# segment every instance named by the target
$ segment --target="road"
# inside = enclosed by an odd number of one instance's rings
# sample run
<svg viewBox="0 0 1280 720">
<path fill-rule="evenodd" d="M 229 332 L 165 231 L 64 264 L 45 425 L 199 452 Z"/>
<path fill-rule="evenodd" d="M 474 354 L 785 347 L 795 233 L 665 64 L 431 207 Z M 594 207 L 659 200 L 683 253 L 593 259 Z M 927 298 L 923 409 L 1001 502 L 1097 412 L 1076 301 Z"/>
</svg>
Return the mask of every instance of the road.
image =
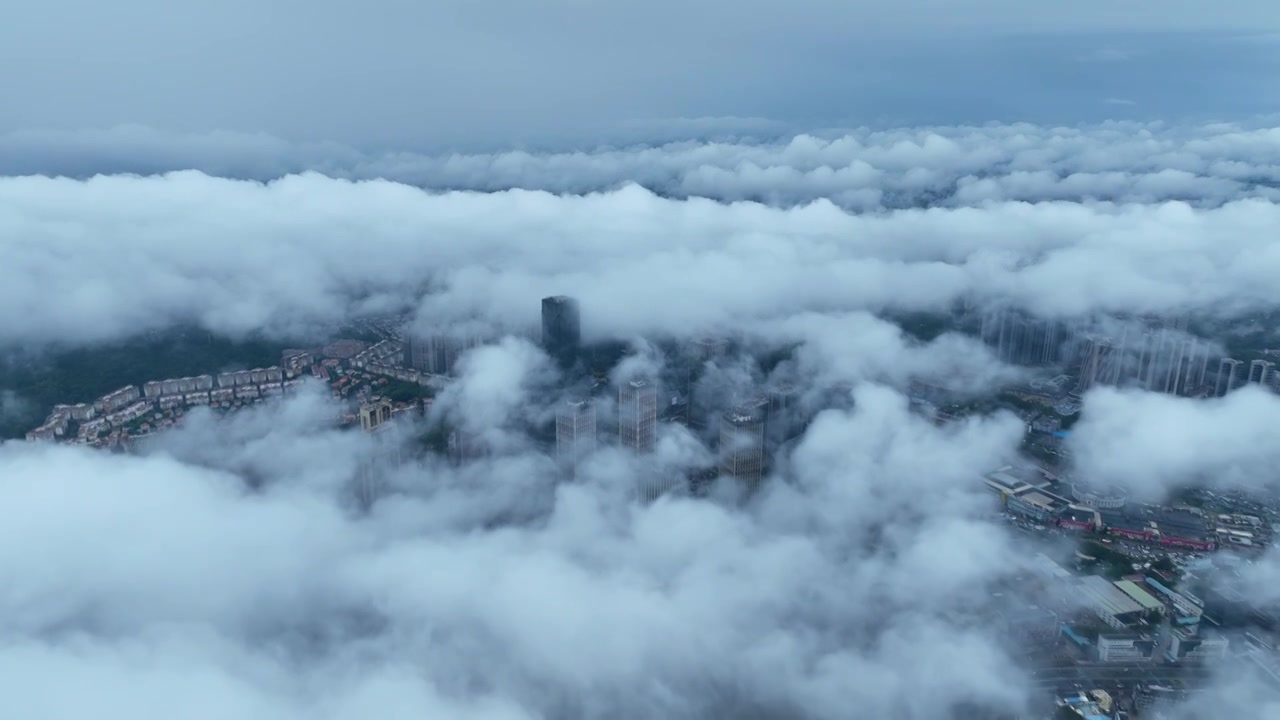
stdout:
<svg viewBox="0 0 1280 720">
<path fill-rule="evenodd" d="M 1096 687 L 1109 688 L 1119 686 L 1129 687 L 1141 683 L 1152 685 L 1167 685 L 1180 682 L 1185 686 L 1193 688 L 1208 681 L 1212 674 L 1211 666 L 1183 665 L 1169 665 L 1161 663 L 1079 663 L 1040 667 L 1031 671 L 1031 677 L 1038 687 L 1068 691 L 1079 685 L 1087 689 Z"/>
</svg>

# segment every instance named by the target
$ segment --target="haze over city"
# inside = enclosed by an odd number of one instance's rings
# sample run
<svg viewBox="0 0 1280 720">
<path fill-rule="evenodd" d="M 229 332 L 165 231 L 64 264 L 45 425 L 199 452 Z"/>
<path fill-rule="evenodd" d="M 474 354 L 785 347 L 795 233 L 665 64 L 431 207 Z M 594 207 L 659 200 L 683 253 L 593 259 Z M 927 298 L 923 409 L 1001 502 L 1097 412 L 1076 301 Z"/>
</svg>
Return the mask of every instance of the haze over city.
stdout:
<svg viewBox="0 0 1280 720">
<path fill-rule="evenodd" d="M 486 720 L 629 718 L 994 720 L 1280 718 L 1280 292 L 1279 11 L 1265 1 L 1033 4 L 996 0 L 407 3 L 56 1 L 17 4 L 0 30 L 0 221 L 0 704 L 13 718 L 448 718 Z"/>
</svg>

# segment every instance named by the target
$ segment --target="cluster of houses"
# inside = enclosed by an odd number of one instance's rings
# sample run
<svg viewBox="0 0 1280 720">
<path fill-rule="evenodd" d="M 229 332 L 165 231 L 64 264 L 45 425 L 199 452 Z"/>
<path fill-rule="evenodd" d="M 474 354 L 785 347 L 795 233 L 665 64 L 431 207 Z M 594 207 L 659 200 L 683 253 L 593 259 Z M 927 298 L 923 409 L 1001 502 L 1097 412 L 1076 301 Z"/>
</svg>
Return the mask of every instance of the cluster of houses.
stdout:
<svg viewBox="0 0 1280 720">
<path fill-rule="evenodd" d="M 140 389 L 135 385 L 128 385 L 106 394 L 92 402 L 55 406 L 43 424 L 26 434 L 27 440 L 66 440 L 91 445 L 105 433 L 111 433 L 138 421 L 157 409 L 162 412 L 194 406 L 230 407 L 234 405 L 255 402 L 268 397 L 282 395 L 302 382 L 279 366 L 233 372 L 149 381 Z"/>
</svg>

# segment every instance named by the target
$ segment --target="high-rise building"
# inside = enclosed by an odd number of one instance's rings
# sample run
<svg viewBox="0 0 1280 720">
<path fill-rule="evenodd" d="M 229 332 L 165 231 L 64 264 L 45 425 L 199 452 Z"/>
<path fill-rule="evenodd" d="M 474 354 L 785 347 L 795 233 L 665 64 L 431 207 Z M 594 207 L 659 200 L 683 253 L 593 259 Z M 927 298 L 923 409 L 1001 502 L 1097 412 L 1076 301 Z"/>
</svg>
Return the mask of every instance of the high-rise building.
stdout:
<svg viewBox="0 0 1280 720">
<path fill-rule="evenodd" d="M 665 474 L 657 469 L 650 467 L 642 470 L 637 474 L 636 497 L 643 502 L 653 502 L 665 494 L 683 491 L 688 492 L 688 480 L 681 474 Z"/>
<path fill-rule="evenodd" d="M 726 353 L 728 346 L 728 341 L 724 338 L 712 336 L 696 338 L 692 344 L 692 352 L 695 362 L 702 363 L 718 359 Z"/>
<path fill-rule="evenodd" d="M 556 459 L 571 477 L 575 475 L 578 463 L 585 457 L 594 451 L 596 446 L 596 412 L 594 404 L 588 399 L 568 400 L 561 404 L 557 411 L 556 422 Z"/>
<path fill-rule="evenodd" d="M 1184 316 L 1170 319 L 1144 318 L 1145 329 L 1133 334 L 1127 327 L 1125 333 L 1135 335 L 1129 349 L 1132 357 L 1125 358 L 1126 369 L 1121 378 L 1121 384 L 1135 384 L 1150 391 L 1176 395 L 1189 395 L 1204 392 L 1211 389 L 1207 383 L 1211 364 L 1210 343 L 1187 333 L 1188 321 Z"/>
<path fill-rule="evenodd" d="M 721 474 L 734 478 L 741 482 L 750 490 L 757 488 L 763 479 L 765 428 L 764 405 L 750 404 L 727 412 L 721 420 L 719 448 Z"/>
<path fill-rule="evenodd" d="M 1199 388 L 1202 373 L 1208 362 L 1208 358 L 1203 347 L 1203 343 L 1197 339 L 1185 335 L 1170 342 L 1169 353 L 1166 357 L 1168 368 L 1166 372 L 1167 379 L 1161 391 L 1169 394 L 1186 395 Z"/>
<path fill-rule="evenodd" d="M 1179 386 L 1182 375 L 1182 368 L 1185 345 L 1182 338 L 1177 337 L 1167 329 L 1161 329 L 1155 333 L 1155 347 L 1152 354 L 1148 382 L 1144 385 L 1151 391 L 1169 394 L 1178 394 Z"/>
<path fill-rule="evenodd" d="M 646 380 L 633 380 L 622 384 L 619 388 L 619 438 L 620 444 L 636 453 L 645 453 L 653 450 L 656 439 L 658 394 L 656 386 Z"/>
<path fill-rule="evenodd" d="M 716 404 L 721 395 L 716 389 L 709 387 L 708 376 L 716 374 L 716 371 L 708 372 L 707 364 L 726 358 L 730 342 L 725 338 L 714 336 L 703 336 L 695 339 L 690 343 L 687 359 L 682 362 L 683 374 L 680 381 L 684 384 L 682 390 L 689 406 L 686 415 L 689 426 L 700 428 L 714 427 L 716 413 Z"/>
<path fill-rule="evenodd" d="M 1164 357 L 1163 380 L 1158 390 L 1167 394 L 1182 394 L 1184 388 L 1182 384 L 1189 346 L 1189 338 L 1174 336 L 1169 339 Z"/>
<path fill-rule="evenodd" d="M 1123 346 L 1118 347 L 1110 338 L 1095 336 L 1087 338 L 1076 392 L 1081 393 L 1100 385 L 1117 385 L 1121 374 L 1123 357 Z"/>
<path fill-rule="evenodd" d="M 1204 393 L 1208 393 L 1208 380 L 1211 363 L 1211 346 L 1206 340 L 1196 340 L 1195 351 L 1188 375 L 1188 383 L 1191 384 L 1191 378 L 1195 378 L 1194 387 Z"/>
<path fill-rule="evenodd" d="M 1086 336 L 1082 343 L 1083 350 L 1077 393 L 1098 385 L 1135 386 L 1154 392 L 1178 395 L 1209 394 L 1215 389 L 1217 383 L 1210 384 L 1211 344 L 1186 332 L 1187 322 L 1185 318 L 1164 319 L 1148 318 L 1121 318 L 1110 335 Z"/>
<path fill-rule="evenodd" d="M 772 388 L 768 395 L 769 404 L 766 425 L 766 437 L 771 447 L 775 447 L 795 435 L 799 429 L 800 421 L 796 404 L 798 396 L 797 388 L 789 383 L 782 383 Z"/>
<path fill-rule="evenodd" d="M 734 395 L 733 404 L 737 410 L 751 413 L 759 417 L 763 424 L 763 433 L 767 442 L 769 435 L 769 429 L 774 417 L 772 413 L 773 406 L 770 394 L 752 394 Z"/>
<path fill-rule="evenodd" d="M 1243 361 L 1231 358 L 1224 358 L 1220 361 L 1215 394 L 1220 397 L 1224 396 L 1239 386 L 1240 376 L 1240 368 L 1243 364 Z"/>
<path fill-rule="evenodd" d="M 1276 366 L 1274 362 L 1258 359 L 1250 362 L 1248 381 L 1251 384 L 1259 384 L 1270 388 L 1274 388 L 1276 384 Z"/>
<path fill-rule="evenodd" d="M 575 299 L 565 296 L 551 296 L 542 299 L 542 326 L 541 343 L 544 350 L 563 368 L 569 368 L 577 361 L 581 345 L 579 305 Z"/>
<path fill-rule="evenodd" d="M 390 426 L 382 423 L 375 430 L 374 445 L 371 453 L 358 458 L 355 477 L 351 489 L 355 500 L 361 508 L 366 510 L 371 507 L 387 486 L 388 475 L 403 462 L 403 454 L 400 444 L 395 439 L 383 436 L 380 431 Z"/>
<path fill-rule="evenodd" d="M 435 371 L 434 366 L 434 360 L 435 354 L 429 343 L 429 339 L 417 337 L 407 337 L 402 345 L 403 351 L 402 365 L 407 368 L 434 374 L 442 374 Z"/>
<path fill-rule="evenodd" d="M 403 365 L 424 373 L 447 376 L 455 373 L 458 360 L 465 352 L 482 344 L 482 340 L 478 335 L 458 334 L 437 334 L 408 338 L 403 345 Z"/>
<path fill-rule="evenodd" d="M 1007 308 L 1001 308 L 987 313 L 983 316 L 980 333 L 983 341 L 989 345 L 1000 360 L 1011 364 L 1034 365 L 1051 365 L 1060 362 L 1065 339 L 1067 334 L 1065 329 L 1059 321 L 1028 316 L 1023 313 Z"/>
<path fill-rule="evenodd" d="M 1167 379 L 1160 375 L 1160 368 L 1164 366 L 1162 345 L 1163 331 L 1150 328 L 1143 328 L 1134 332 L 1135 337 L 1132 343 L 1133 355 L 1129 362 L 1129 376 L 1132 383 L 1136 386 L 1154 391 L 1164 391 L 1160 385 Z M 1127 333 L 1131 328 L 1125 328 Z"/>
<path fill-rule="evenodd" d="M 689 402 L 687 398 L 677 393 L 672 393 L 664 396 L 659 412 L 659 421 L 665 423 L 673 423 L 687 426 L 689 422 Z"/>
<path fill-rule="evenodd" d="M 367 432 L 375 431 L 391 419 L 392 402 L 384 398 L 378 398 L 362 404 L 359 411 L 359 417 L 362 429 Z"/>
</svg>

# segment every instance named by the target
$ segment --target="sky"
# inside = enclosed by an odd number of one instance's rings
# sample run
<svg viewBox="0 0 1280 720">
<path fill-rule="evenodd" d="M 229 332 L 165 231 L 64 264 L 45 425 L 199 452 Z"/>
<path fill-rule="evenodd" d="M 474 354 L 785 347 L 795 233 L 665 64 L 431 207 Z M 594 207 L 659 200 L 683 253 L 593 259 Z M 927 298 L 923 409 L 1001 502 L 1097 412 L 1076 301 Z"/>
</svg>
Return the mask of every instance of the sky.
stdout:
<svg viewBox="0 0 1280 720">
<path fill-rule="evenodd" d="M 1080 2 L 1049 5 L 1001 0 L 590 2 L 196 2 L 54 0 L 13 6 L 1 26 L 0 167 L 0 361 L 115 343 L 182 326 L 236 338 L 312 338 L 366 313 L 405 312 L 418 333 L 482 331 L 492 341 L 464 356 L 455 381 L 416 424 L 377 437 L 333 428 L 340 407 L 319 388 L 222 419 L 195 411 L 182 426 L 124 455 L 24 441 L 0 442 L 0 693 L 18 717 L 130 719 L 163 716 L 257 719 L 849 718 L 949 719 L 969 706 L 1017 715 L 1042 698 L 1002 623 L 1006 606 L 1047 600 L 1026 576 L 1036 551 L 1067 560 L 1070 543 L 1032 543 L 994 518 L 980 476 L 1020 458 L 1023 421 L 1003 410 L 939 428 L 909 405 L 913 381 L 961 388 L 976 397 L 1027 376 L 957 329 L 923 341 L 898 324 L 905 317 L 1009 307 L 1083 327 L 1104 329 L 1135 315 L 1192 316 L 1212 329 L 1246 325 L 1274 338 L 1280 216 L 1280 16 L 1269 2 Z M 776 368 L 739 353 L 712 363 L 703 386 L 728 401 L 786 381 L 814 418 L 750 499 L 723 482 L 707 497 L 638 501 L 642 489 L 716 462 L 716 437 L 664 424 L 653 456 L 637 461 L 606 434 L 569 483 L 537 439 L 571 385 L 536 344 L 540 297 L 565 292 L 581 301 L 584 338 L 631 348 L 611 384 L 638 375 L 669 380 L 677 360 L 658 351 L 715 334 L 762 355 L 791 350 Z M 1276 491 L 1280 397 L 1251 387 L 1211 401 L 1100 387 L 1088 393 L 1070 445 L 1075 473 L 1158 501 L 1191 484 Z M 1174 714 L 1262 720 L 1280 715 L 1280 695 L 1235 659 L 1218 669 L 1207 692 Z M 449 426 L 479 434 L 493 453 L 464 466 L 403 452 L 412 435 Z M 1272 602 L 1280 552 L 1240 565 L 1238 582 Z M 0 387 L 0 416 L 30 412 L 23 387 Z M 611 387 L 597 409 L 605 429 L 616 411 Z"/>
<path fill-rule="evenodd" d="M 537 3 L 383 0 L 374 3 L 206 1 L 175 6 L 156 0 L 131 0 L 106 6 L 86 0 L 17 3 L 0 33 L 0 65 L 11 69 L 0 82 L 0 131 L 84 132 L 137 123 L 179 133 L 264 133 L 295 142 L 337 142 L 367 150 L 418 150 L 571 147 L 610 141 L 642 142 L 674 129 L 733 130 L 753 125 L 792 131 L 828 127 L 1022 121 L 1072 123 L 1111 118 L 1222 119 L 1275 111 L 1280 22 L 1267 0 L 1230 0 L 1209 5 L 1193 0 L 1162 1 L 1157 12 L 1145 4 L 1092 0 L 1048 6 L 1007 0 L 808 0 L 787 4 L 714 0 L 604 3 L 564 0 Z"/>
</svg>

